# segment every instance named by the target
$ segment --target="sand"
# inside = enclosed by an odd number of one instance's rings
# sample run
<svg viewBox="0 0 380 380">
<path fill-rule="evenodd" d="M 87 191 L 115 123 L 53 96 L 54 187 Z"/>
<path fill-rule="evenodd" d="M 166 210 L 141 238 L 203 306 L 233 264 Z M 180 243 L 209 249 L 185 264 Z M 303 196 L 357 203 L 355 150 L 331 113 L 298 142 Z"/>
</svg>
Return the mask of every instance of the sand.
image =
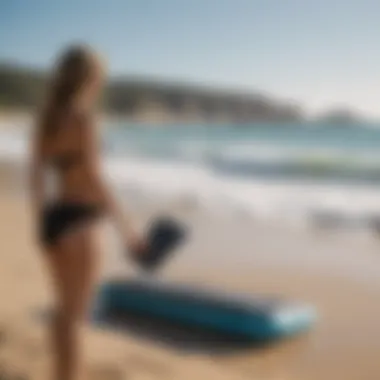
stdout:
<svg viewBox="0 0 380 380">
<path fill-rule="evenodd" d="M 178 281 L 195 282 L 224 289 L 233 289 L 250 292 L 278 294 L 306 301 L 315 305 L 320 315 L 317 326 L 306 335 L 265 348 L 243 346 L 185 333 L 175 334 L 164 326 L 144 328 L 139 321 L 131 322 L 130 328 L 124 333 L 87 327 L 85 333 L 86 361 L 84 379 L 152 379 L 215 379 L 316 380 L 378 380 L 380 376 L 380 330 L 379 326 L 380 266 L 379 242 L 373 235 L 350 231 L 323 232 L 261 222 L 241 215 L 230 217 L 213 216 L 200 209 L 181 210 L 181 205 L 171 205 L 195 228 L 192 240 L 164 270 L 162 276 Z M 43 259 L 33 241 L 31 233 L 32 229 L 27 199 L 17 189 L 17 184 L 9 182 L 9 170 L 2 170 L 0 185 L 0 379 L 47 379 L 51 357 L 45 336 L 46 325 L 38 313 L 48 307 L 51 301 L 50 287 L 45 272 Z M 106 249 L 104 275 L 110 276 L 117 270 L 130 276 L 134 271 L 121 261 L 117 253 Z M 150 213 L 145 209 L 141 216 L 142 220 Z"/>
</svg>

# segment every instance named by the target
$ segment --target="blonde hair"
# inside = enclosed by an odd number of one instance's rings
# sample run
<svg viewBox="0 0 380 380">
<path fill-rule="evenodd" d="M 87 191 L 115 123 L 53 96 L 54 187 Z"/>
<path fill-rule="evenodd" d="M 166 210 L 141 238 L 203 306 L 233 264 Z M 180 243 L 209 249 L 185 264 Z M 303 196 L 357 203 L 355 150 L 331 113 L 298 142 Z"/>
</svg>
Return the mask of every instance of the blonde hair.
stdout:
<svg viewBox="0 0 380 380">
<path fill-rule="evenodd" d="M 45 136 L 56 129 L 58 115 L 62 114 L 61 112 L 75 107 L 80 100 L 80 96 L 87 83 L 89 83 L 102 75 L 102 66 L 99 57 L 88 47 L 84 45 L 76 45 L 70 47 L 63 52 L 57 61 L 51 82 L 46 104 L 41 118 L 40 125 Z"/>
</svg>

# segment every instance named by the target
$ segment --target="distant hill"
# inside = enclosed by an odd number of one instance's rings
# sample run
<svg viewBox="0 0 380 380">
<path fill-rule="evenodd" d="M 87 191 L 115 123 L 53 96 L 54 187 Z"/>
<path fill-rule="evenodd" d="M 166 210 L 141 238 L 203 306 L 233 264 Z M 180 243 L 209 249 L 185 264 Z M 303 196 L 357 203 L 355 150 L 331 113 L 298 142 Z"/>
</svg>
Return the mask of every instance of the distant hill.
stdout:
<svg viewBox="0 0 380 380">
<path fill-rule="evenodd" d="M 352 110 L 347 108 L 338 108 L 327 111 L 322 114 L 318 116 L 317 120 L 321 122 L 328 123 L 347 125 L 351 125 L 357 123 L 365 121 L 365 118 L 360 115 Z"/>
<path fill-rule="evenodd" d="M 290 122 L 302 120 L 302 112 L 299 107 L 289 103 L 277 101 L 263 95 L 209 88 L 193 85 L 160 82 L 154 80 L 120 77 L 113 78 L 108 82 L 104 95 L 104 109 L 108 114 L 136 119 L 162 121 L 171 121 L 242 122 L 266 121 L 271 122 Z M 43 71 L 7 64 L 0 64 L 0 108 L 32 109 L 40 103 L 46 88 L 47 76 Z"/>
</svg>

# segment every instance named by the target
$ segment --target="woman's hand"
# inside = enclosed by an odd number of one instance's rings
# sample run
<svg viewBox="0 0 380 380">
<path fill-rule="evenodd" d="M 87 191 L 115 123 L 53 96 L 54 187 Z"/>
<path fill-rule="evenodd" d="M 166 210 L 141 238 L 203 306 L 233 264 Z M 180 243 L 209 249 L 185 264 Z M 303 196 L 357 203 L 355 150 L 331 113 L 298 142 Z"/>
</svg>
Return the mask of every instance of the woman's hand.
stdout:
<svg viewBox="0 0 380 380">
<path fill-rule="evenodd" d="M 147 245 L 143 237 L 137 233 L 133 231 L 128 231 L 128 233 L 126 233 L 126 239 L 127 247 L 132 257 L 138 258 L 141 255 L 143 255 L 147 248 Z"/>
</svg>

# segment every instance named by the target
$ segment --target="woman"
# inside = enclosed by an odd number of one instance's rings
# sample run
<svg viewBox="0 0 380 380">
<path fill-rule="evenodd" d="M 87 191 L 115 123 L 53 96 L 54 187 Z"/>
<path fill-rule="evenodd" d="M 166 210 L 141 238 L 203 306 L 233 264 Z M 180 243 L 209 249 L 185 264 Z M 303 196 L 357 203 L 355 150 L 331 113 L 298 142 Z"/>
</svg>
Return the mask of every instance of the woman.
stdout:
<svg viewBox="0 0 380 380">
<path fill-rule="evenodd" d="M 78 342 L 81 323 L 84 319 L 90 301 L 95 279 L 98 254 L 97 239 L 97 230 L 100 218 L 107 213 L 111 215 L 121 234 L 126 240 L 132 252 L 141 252 L 142 244 L 106 187 L 100 176 L 98 146 L 95 130 L 93 112 L 103 84 L 104 75 L 100 61 L 93 52 L 84 47 L 72 47 L 61 56 L 53 77 L 50 91 L 45 107 L 38 120 L 36 127 L 36 137 L 34 142 L 31 178 L 32 199 L 40 241 L 53 279 L 56 302 L 56 312 L 52 328 L 52 343 L 56 354 L 54 380 L 71 380 L 77 376 L 80 355 Z M 54 199 L 48 200 L 44 179 L 45 169 L 51 169 L 55 174 L 58 186 Z"/>
</svg>

